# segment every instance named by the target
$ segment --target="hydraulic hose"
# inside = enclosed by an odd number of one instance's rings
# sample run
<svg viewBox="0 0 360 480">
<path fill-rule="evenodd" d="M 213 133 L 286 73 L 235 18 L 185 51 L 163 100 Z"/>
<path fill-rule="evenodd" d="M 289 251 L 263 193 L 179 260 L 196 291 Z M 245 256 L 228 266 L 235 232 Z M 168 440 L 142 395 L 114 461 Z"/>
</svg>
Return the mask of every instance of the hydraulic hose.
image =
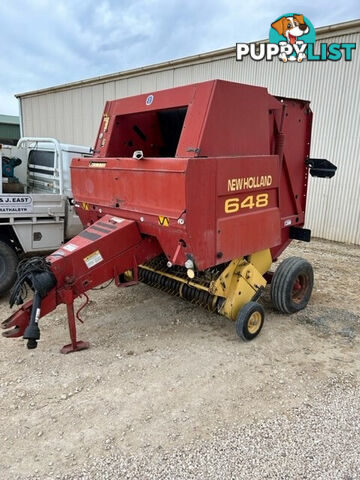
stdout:
<svg viewBox="0 0 360 480">
<path fill-rule="evenodd" d="M 27 340 L 27 349 L 35 349 L 37 346 L 37 342 L 40 338 L 40 330 L 38 325 L 38 321 L 40 317 L 41 301 L 41 297 L 38 291 L 35 291 L 34 294 L 32 309 L 29 324 L 24 333 L 23 338 Z"/>
</svg>

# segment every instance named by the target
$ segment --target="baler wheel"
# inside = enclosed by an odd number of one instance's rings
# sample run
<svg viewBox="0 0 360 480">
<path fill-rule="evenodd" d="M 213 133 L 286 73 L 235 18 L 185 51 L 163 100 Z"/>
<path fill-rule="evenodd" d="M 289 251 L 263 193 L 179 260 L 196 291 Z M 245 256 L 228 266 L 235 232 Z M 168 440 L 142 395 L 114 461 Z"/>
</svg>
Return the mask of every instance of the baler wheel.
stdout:
<svg viewBox="0 0 360 480">
<path fill-rule="evenodd" d="M 262 328 L 264 321 L 265 314 L 262 305 L 256 302 L 251 301 L 245 304 L 240 310 L 237 317 L 236 324 L 236 331 L 238 335 L 242 340 L 247 341 L 251 340 L 257 336 L 260 332 Z"/>
<path fill-rule="evenodd" d="M 275 272 L 272 279 L 271 286 L 271 298 L 274 305 L 281 313 L 294 313 L 303 309 L 307 306 L 312 292 L 314 280 L 313 269 L 309 262 L 299 257 L 290 257 L 282 262 Z"/>
</svg>

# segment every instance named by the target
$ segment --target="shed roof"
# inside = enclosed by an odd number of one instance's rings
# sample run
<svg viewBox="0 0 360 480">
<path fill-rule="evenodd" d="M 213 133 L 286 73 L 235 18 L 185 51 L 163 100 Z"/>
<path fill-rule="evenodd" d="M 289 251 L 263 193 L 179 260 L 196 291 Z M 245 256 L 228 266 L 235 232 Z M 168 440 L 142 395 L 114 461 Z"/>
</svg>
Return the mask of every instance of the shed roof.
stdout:
<svg viewBox="0 0 360 480">
<path fill-rule="evenodd" d="M 8 115 L 0 114 L 0 124 L 17 125 L 21 124 L 20 123 L 20 121 L 19 116 Z"/>
</svg>

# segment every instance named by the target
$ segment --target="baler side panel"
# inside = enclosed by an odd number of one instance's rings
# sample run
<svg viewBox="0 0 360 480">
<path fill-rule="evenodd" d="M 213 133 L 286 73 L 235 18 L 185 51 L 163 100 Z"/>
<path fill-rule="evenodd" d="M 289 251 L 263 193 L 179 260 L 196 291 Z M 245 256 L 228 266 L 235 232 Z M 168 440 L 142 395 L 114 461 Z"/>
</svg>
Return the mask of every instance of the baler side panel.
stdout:
<svg viewBox="0 0 360 480">
<path fill-rule="evenodd" d="M 278 201 L 279 179 L 279 159 L 277 155 L 230 158 L 217 158 L 217 168 L 218 172 L 217 183 L 217 252 L 221 253 L 222 262 L 253 253 L 260 250 L 278 245 L 281 241 L 280 232 L 280 214 Z"/>
<path fill-rule="evenodd" d="M 258 251 L 280 244 L 281 240 L 279 228 L 280 217 L 278 208 L 269 208 L 260 213 L 260 211 L 239 215 L 236 219 L 226 218 L 218 220 L 218 227 L 219 235 L 217 245 L 217 250 L 223 254 L 223 261 L 229 260 L 235 258 L 237 254 L 239 257 L 249 255 Z"/>
<path fill-rule="evenodd" d="M 266 88 L 243 85 L 241 89 L 235 84 L 217 80 L 200 142 L 200 155 L 206 156 L 261 155 L 270 154 L 269 133 L 269 95 Z"/>
<path fill-rule="evenodd" d="M 146 214 L 156 216 L 169 216 L 177 219 L 185 209 L 185 184 L 184 177 L 187 161 L 182 159 L 148 159 L 141 161 L 130 158 L 105 158 L 100 160 L 105 166 L 89 168 L 91 161 L 84 159 L 77 159 L 72 162 L 71 170 L 74 195 L 78 202 L 85 202 L 107 208 L 116 208 L 117 214 L 139 221 L 141 215 Z"/>
<path fill-rule="evenodd" d="M 180 138 L 176 155 L 180 157 L 196 157 L 200 154 L 202 155 L 200 146 L 202 133 L 206 122 L 209 109 L 216 82 L 205 82 L 199 89 L 199 85 L 194 91 L 193 97 L 189 105 L 182 132 Z"/>
<path fill-rule="evenodd" d="M 188 237 L 187 253 L 193 257 L 198 269 L 203 270 L 217 263 L 216 254 L 216 182 L 217 164 L 216 159 L 206 158 L 197 158 L 195 159 L 189 159 L 186 180 L 186 205 L 192 207 L 187 209 L 186 214 L 186 229 Z"/>
<path fill-rule="evenodd" d="M 310 153 L 310 148 L 312 117 L 312 112 L 307 101 L 283 98 L 280 100 L 284 107 L 284 112 L 282 132 L 284 136 L 283 155 L 281 163 L 281 174 L 279 194 L 279 203 L 281 215 L 281 241 L 279 245 L 270 249 L 275 260 L 285 249 L 291 242 L 289 231 L 290 226 L 304 226 L 308 181 L 308 170 L 305 162 Z M 274 110 L 274 146 L 276 151 L 279 140 L 279 133 L 281 129 L 281 122 L 282 112 L 278 110 Z"/>
<path fill-rule="evenodd" d="M 298 100 L 284 99 L 284 103 L 286 107 L 283 131 L 285 136 L 284 149 L 284 155 L 282 163 L 280 190 L 280 207 L 283 224 L 288 219 L 292 219 L 292 224 L 303 225 L 305 212 L 308 177 L 308 170 L 305 162 L 309 155 L 311 122 L 312 116 L 308 102 L 303 102 Z"/>
</svg>

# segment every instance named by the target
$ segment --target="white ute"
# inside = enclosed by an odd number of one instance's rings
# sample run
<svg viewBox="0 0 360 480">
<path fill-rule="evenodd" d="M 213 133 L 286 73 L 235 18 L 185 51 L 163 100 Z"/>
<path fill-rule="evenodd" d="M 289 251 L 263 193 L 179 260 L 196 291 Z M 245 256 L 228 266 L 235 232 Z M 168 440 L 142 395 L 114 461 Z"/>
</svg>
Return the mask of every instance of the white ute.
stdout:
<svg viewBox="0 0 360 480">
<path fill-rule="evenodd" d="M 8 291 L 12 286 L 16 278 L 16 268 L 19 261 L 22 257 L 33 254 L 45 254 L 56 249 L 63 243 L 80 232 L 82 228 L 81 222 L 76 214 L 73 206 L 70 180 L 70 165 L 72 158 L 77 157 L 92 156 L 92 149 L 88 147 L 64 144 L 53 138 L 38 138 L 22 137 L 16 146 L 0 146 L 1 175 L 0 182 L 0 295 Z M 17 164 L 16 158 L 21 159 L 21 165 L 13 166 Z"/>
</svg>

